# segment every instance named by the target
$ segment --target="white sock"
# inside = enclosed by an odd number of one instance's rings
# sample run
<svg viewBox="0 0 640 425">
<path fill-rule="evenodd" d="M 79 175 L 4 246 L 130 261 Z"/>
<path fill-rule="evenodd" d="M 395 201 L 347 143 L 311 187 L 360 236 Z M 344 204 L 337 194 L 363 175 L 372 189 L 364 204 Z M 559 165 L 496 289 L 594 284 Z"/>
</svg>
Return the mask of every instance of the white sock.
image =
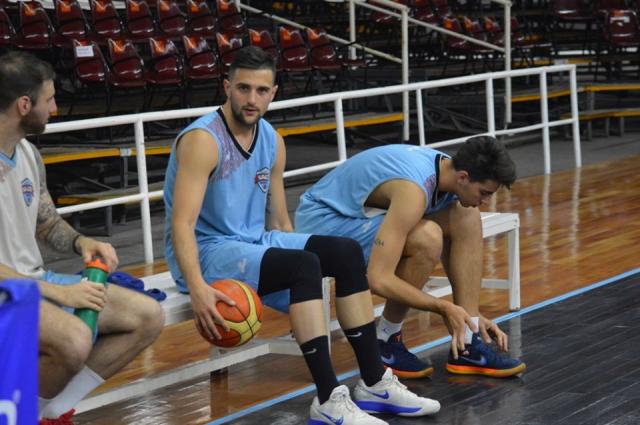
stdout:
<svg viewBox="0 0 640 425">
<path fill-rule="evenodd" d="M 390 336 L 400 331 L 403 323 L 402 321 L 399 323 L 394 323 L 389 321 L 383 316 L 381 316 L 378 323 L 377 328 L 377 338 L 385 341 L 385 342 L 389 340 Z"/>
<path fill-rule="evenodd" d="M 469 326 L 465 324 L 465 344 L 471 344 L 472 341 L 472 337 L 473 333 Z M 470 317 L 473 322 L 476 328 L 479 332 L 479 317 Z"/>
<path fill-rule="evenodd" d="M 61 393 L 51 400 L 41 413 L 41 416 L 45 418 L 57 418 L 72 409 L 88 394 L 104 382 L 104 379 L 86 366 L 79 373 L 74 376 Z"/>
<path fill-rule="evenodd" d="M 40 397 L 38 397 L 38 416 L 41 417 L 43 411 L 46 407 L 51 401 L 51 399 L 47 399 Z"/>
</svg>

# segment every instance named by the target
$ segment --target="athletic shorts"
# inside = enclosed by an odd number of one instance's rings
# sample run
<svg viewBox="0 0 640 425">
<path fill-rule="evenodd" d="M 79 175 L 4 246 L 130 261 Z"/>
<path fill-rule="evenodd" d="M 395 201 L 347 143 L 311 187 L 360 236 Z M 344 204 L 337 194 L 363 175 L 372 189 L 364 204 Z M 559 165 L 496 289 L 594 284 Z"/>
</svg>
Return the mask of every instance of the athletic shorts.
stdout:
<svg viewBox="0 0 640 425">
<path fill-rule="evenodd" d="M 79 274 L 63 274 L 50 271 L 46 271 L 44 275 L 39 279 L 45 281 L 49 283 L 61 285 L 69 285 L 78 283 L 82 280 L 83 276 Z M 69 313 L 73 314 L 75 310 L 74 308 L 60 305 L 63 310 Z"/>
<path fill-rule="evenodd" d="M 261 265 L 264 254 L 269 248 L 304 249 L 311 234 L 292 233 L 273 230 L 264 233 L 260 239 L 254 243 L 225 239 L 210 241 L 204 244 L 199 244 L 200 263 L 204 280 L 210 283 L 218 280 L 230 278 L 244 282 L 250 285 L 254 290 L 258 291 Z M 264 304 L 283 312 L 288 312 L 290 296 L 290 291 L 287 289 L 263 296 L 261 299 Z M 177 285 L 182 292 L 188 292 L 184 282 L 178 281 Z"/>
<path fill-rule="evenodd" d="M 319 235 L 339 236 L 346 237 L 356 240 L 362 248 L 365 260 L 367 263 L 370 255 L 374 240 L 380 226 L 386 215 L 382 214 L 371 217 L 359 218 L 344 216 L 338 213 L 333 209 L 321 203 L 315 202 L 304 196 L 301 196 L 300 204 L 295 214 L 295 223 L 296 231 L 303 232 L 312 232 Z"/>
</svg>

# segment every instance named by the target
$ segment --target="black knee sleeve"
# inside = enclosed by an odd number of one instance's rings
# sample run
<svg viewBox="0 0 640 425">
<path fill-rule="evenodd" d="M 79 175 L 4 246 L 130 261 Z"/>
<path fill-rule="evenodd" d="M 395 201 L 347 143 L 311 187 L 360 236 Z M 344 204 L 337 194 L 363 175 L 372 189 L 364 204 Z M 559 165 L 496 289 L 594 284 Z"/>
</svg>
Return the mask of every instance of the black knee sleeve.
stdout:
<svg viewBox="0 0 640 425">
<path fill-rule="evenodd" d="M 336 297 L 344 297 L 356 293 L 368 290 L 369 288 L 366 276 L 366 267 L 364 257 L 361 246 L 353 239 L 341 237 L 312 235 L 305 246 L 305 250 L 316 254 L 319 259 L 323 276 L 330 276 L 336 278 Z"/>
<path fill-rule="evenodd" d="M 261 263 L 258 295 L 263 296 L 280 290 L 291 289 L 290 301 L 291 304 L 322 298 L 322 272 L 319 259 L 315 254 L 302 250 L 271 248 L 266 251 Z"/>
</svg>

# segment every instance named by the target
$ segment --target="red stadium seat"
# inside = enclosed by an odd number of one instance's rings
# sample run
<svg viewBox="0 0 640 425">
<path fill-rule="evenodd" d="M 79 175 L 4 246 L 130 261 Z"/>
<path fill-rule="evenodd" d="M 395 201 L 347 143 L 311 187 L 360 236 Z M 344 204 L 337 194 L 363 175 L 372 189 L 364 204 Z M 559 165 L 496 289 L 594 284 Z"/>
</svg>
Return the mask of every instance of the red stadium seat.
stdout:
<svg viewBox="0 0 640 425">
<path fill-rule="evenodd" d="M 71 47 L 74 39 L 88 39 L 88 25 L 79 3 L 75 0 L 54 0 L 56 21 L 57 25 L 56 36 L 53 43 L 58 47 Z"/>
<path fill-rule="evenodd" d="M 220 62 L 222 65 L 222 72 L 225 76 L 228 74 L 229 68 L 234 59 L 235 52 L 243 47 L 243 43 L 242 38 L 230 35 L 225 35 L 220 33 L 216 33 L 216 37 L 218 49 L 220 56 Z"/>
<path fill-rule="evenodd" d="M 215 15 L 214 16 L 205 0 L 187 0 L 186 4 L 187 14 L 187 33 L 190 35 L 195 35 L 209 39 L 214 39 L 217 22 Z"/>
<path fill-rule="evenodd" d="M 112 88 L 111 93 L 113 99 L 114 89 L 122 89 L 126 91 L 133 89 L 142 89 L 143 93 L 143 105 L 146 105 L 146 81 L 144 68 L 144 64 L 133 43 L 131 40 L 121 40 L 108 39 L 109 64 L 111 72 L 111 77 L 108 81 Z M 109 104 L 111 107 L 111 98 Z"/>
<path fill-rule="evenodd" d="M 147 40 L 155 35 L 155 22 L 148 5 L 145 0 L 126 0 L 126 12 L 127 20 L 126 27 L 128 35 L 132 40 Z"/>
<path fill-rule="evenodd" d="M 28 50 L 44 50 L 51 49 L 54 32 L 51 22 L 46 12 L 40 3 L 36 1 L 21 1 L 19 6 L 20 26 L 17 37 L 14 43 L 17 48 Z"/>
<path fill-rule="evenodd" d="M 218 58 L 215 52 L 209 45 L 205 39 L 199 36 L 192 35 L 183 37 L 183 41 L 185 56 L 185 78 L 187 86 L 186 104 L 190 105 L 189 95 L 190 93 L 190 88 L 197 84 L 215 84 L 216 94 L 214 101 L 217 99 L 220 89 L 221 74 L 218 63 Z M 206 103 L 211 105 L 211 102 Z"/>
<path fill-rule="evenodd" d="M 219 25 L 220 26 L 219 31 L 226 35 L 238 35 L 242 36 L 246 34 L 247 30 L 246 24 L 243 16 L 238 9 L 235 3 L 225 0 L 216 0 L 217 9 L 217 13 Z"/>
<path fill-rule="evenodd" d="M 151 107 L 154 95 L 157 89 L 164 87 L 169 87 L 176 88 L 182 100 L 181 103 L 183 107 L 185 106 L 184 97 L 184 75 L 182 58 L 174 43 L 170 40 L 162 38 L 149 38 L 149 45 L 152 58 L 148 61 L 149 69 L 146 78 L 151 87 L 148 100 L 148 106 Z M 172 98 L 168 97 L 167 102 Z"/>
<path fill-rule="evenodd" d="M 157 14 L 159 35 L 174 40 L 181 40 L 185 34 L 186 28 L 186 17 L 179 8 L 175 0 L 157 0 Z"/>
<path fill-rule="evenodd" d="M 249 39 L 250 45 L 257 46 L 261 48 L 270 54 L 276 61 L 276 66 L 277 72 L 280 72 L 282 69 L 279 59 L 279 55 L 277 47 L 269 31 L 264 29 L 263 30 L 249 29 Z"/>
<path fill-rule="evenodd" d="M 16 33 L 12 23 L 9 18 L 4 8 L 0 8 L 0 49 L 6 48 L 12 45 L 16 37 Z"/>
<path fill-rule="evenodd" d="M 91 11 L 92 38 L 101 44 L 105 44 L 109 38 L 118 39 L 123 36 L 122 23 L 120 18 L 111 0 L 89 0 Z"/>
<path fill-rule="evenodd" d="M 78 86 L 87 89 L 87 94 L 93 94 L 96 88 L 100 89 L 106 94 L 107 102 L 104 107 L 109 111 L 110 87 L 109 89 L 110 72 L 108 66 L 100 49 L 94 41 L 88 40 L 80 40 L 72 39 L 73 49 L 74 63 L 73 74 Z M 74 93 L 68 114 L 72 115 L 73 108 L 77 100 L 78 93 Z"/>
</svg>

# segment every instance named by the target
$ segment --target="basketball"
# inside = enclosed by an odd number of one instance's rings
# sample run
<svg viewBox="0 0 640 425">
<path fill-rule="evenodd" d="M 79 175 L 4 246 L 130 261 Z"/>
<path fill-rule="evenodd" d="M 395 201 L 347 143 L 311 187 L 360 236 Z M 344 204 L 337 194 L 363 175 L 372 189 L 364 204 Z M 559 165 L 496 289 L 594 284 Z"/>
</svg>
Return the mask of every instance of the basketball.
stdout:
<svg viewBox="0 0 640 425">
<path fill-rule="evenodd" d="M 214 345 L 227 348 L 240 346 L 251 340 L 261 328 L 262 304 L 257 294 L 251 287 L 244 283 L 233 279 L 223 279 L 210 284 L 210 286 L 222 292 L 235 301 L 236 305 L 234 306 L 229 305 L 222 301 L 216 302 L 216 307 L 225 320 L 230 329 L 227 333 L 220 325 L 216 324 L 216 327 L 221 336 L 221 339 L 210 339 L 206 334 L 201 332 L 201 335 L 209 342 Z"/>
</svg>

